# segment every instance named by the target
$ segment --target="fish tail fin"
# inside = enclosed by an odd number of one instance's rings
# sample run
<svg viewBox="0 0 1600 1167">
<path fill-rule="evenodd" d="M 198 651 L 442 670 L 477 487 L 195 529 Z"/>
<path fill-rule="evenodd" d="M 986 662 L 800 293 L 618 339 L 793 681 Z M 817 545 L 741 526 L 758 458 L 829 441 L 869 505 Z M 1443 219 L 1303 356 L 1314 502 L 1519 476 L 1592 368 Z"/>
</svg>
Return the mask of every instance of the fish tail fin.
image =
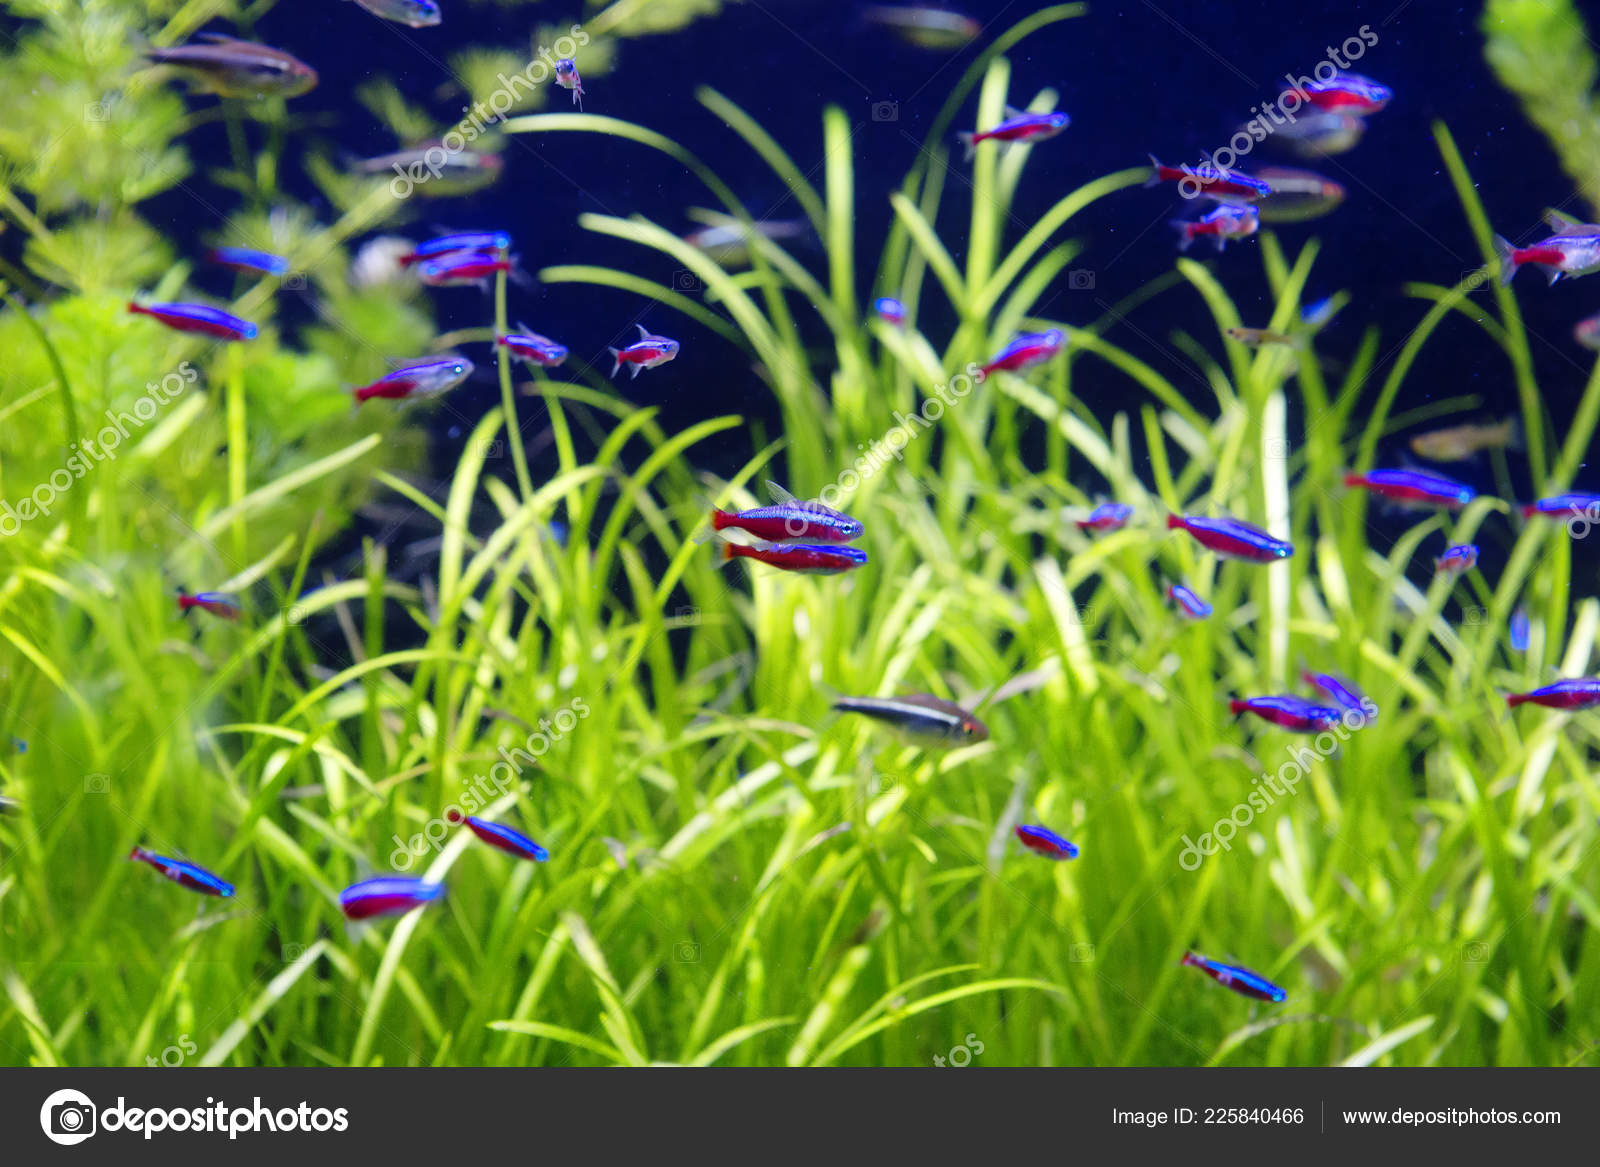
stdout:
<svg viewBox="0 0 1600 1167">
<path fill-rule="evenodd" d="M 1228 702 L 1230 713 L 1236 716 L 1248 711 L 1249 703 L 1245 700 L 1235 697 L 1231 697 Z"/>
<path fill-rule="evenodd" d="M 1185 220 L 1170 220 L 1170 224 L 1178 233 L 1178 248 L 1179 252 L 1185 252 L 1190 248 L 1194 237 L 1190 229 L 1190 223 Z"/>
<path fill-rule="evenodd" d="M 1527 702 L 1529 697 L 1525 694 L 1506 694 L 1507 707 L 1513 709 Z"/>
<path fill-rule="evenodd" d="M 630 371 L 631 379 L 636 379 L 640 372 L 643 366 L 639 364 L 632 364 L 630 367 Z"/>
<path fill-rule="evenodd" d="M 1559 268 L 1547 266 L 1546 268 L 1547 286 L 1552 285 L 1560 279 L 1563 273 Z"/>
<path fill-rule="evenodd" d="M 1500 281 L 1503 286 L 1508 286 L 1511 282 L 1520 265 L 1515 256 L 1515 248 L 1510 242 L 1496 233 L 1494 240 L 1496 255 L 1500 268 Z"/>
<path fill-rule="evenodd" d="M 613 355 L 614 361 L 613 369 L 611 370 L 610 377 L 614 378 L 622 365 L 621 354 L 621 350 L 611 346 L 608 351 Z"/>
<path fill-rule="evenodd" d="M 1155 155 L 1151 152 L 1148 156 L 1152 170 L 1150 176 L 1143 185 L 1148 188 L 1159 185 L 1161 181 L 1161 172 L 1164 168 Z"/>
<path fill-rule="evenodd" d="M 975 155 L 977 140 L 976 133 L 968 131 L 958 132 L 958 138 L 964 146 L 964 161 L 970 162 Z"/>
<path fill-rule="evenodd" d="M 136 845 L 129 851 L 128 860 L 144 860 L 150 853 L 140 845 Z"/>
<path fill-rule="evenodd" d="M 133 314 L 150 315 L 152 316 L 156 314 L 150 309 L 131 301 L 129 301 L 127 308 L 128 313 Z"/>
<path fill-rule="evenodd" d="M 1173 514 L 1169 514 L 1166 523 L 1168 529 L 1181 529 L 1185 526 L 1183 520 L 1177 515 Z"/>
<path fill-rule="evenodd" d="M 1180 967 L 1199 966 L 1199 960 L 1192 951 L 1186 951 L 1180 962 Z"/>
<path fill-rule="evenodd" d="M 711 514 L 712 527 L 713 531 L 719 532 L 735 525 L 737 521 L 737 516 L 730 512 L 714 507 Z"/>
<path fill-rule="evenodd" d="M 718 557 L 720 566 L 724 566 L 736 559 L 741 557 L 740 545 L 724 538 Z"/>
</svg>

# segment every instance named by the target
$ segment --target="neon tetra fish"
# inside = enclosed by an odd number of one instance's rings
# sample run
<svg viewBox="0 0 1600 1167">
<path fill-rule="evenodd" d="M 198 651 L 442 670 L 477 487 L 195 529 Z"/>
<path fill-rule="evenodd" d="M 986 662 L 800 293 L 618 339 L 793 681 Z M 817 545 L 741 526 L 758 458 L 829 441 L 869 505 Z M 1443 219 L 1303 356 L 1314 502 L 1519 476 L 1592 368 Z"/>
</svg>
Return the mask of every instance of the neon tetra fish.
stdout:
<svg viewBox="0 0 1600 1167">
<path fill-rule="evenodd" d="M 405 254 L 398 257 L 399 266 L 407 267 L 424 260 L 432 259 L 459 252 L 504 254 L 510 251 L 512 240 L 508 232 L 500 231 L 481 231 L 454 233 L 436 237 L 419 244 Z"/>
<path fill-rule="evenodd" d="M 907 311 L 903 303 L 893 297 L 881 297 L 874 301 L 873 309 L 878 318 L 895 327 L 903 326 L 907 317 Z"/>
<path fill-rule="evenodd" d="M 1493 236 L 1503 285 L 1509 285 L 1520 266 L 1531 265 L 1544 268 L 1548 283 L 1552 285 L 1564 275 L 1575 278 L 1600 270 L 1600 225 L 1583 223 L 1550 208 L 1543 217 L 1555 234 L 1524 248 L 1517 247 L 1499 235 Z"/>
<path fill-rule="evenodd" d="M 1568 492 L 1537 500 L 1521 507 L 1521 514 L 1525 519 L 1537 516 L 1561 519 L 1587 517 L 1591 523 L 1600 521 L 1600 494 L 1584 492 Z"/>
<path fill-rule="evenodd" d="M 1086 518 L 1075 521 L 1080 531 L 1106 533 L 1123 529 L 1134 513 L 1133 505 L 1115 501 L 1101 503 L 1094 508 Z"/>
<path fill-rule="evenodd" d="M 1303 100 L 1318 110 L 1364 117 L 1379 111 L 1391 100 L 1393 93 L 1391 88 L 1361 75 L 1347 72 L 1339 72 L 1327 80 L 1300 78 L 1301 83 L 1286 88 L 1286 92 L 1295 92 L 1301 95 Z"/>
<path fill-rule="evenodd" d="M 777 502 L 773 505 L 732 512 L 714 508 L 711 516 L 713 530 L 740 529 L 766 542 L 777 543 L 796 540 L 846 544 L 864 534 L 864 525 L 858 520 L 818 502 L 801 501 L 777 484 L 769 481 L 767 485 Z"/>
<path fill-rule="evenodd" d="M 216 247 L 207 252 L 207 260 L 216 265 L 226 267 L 242 273 L 281 276 L 288 273 L 290 267 L 288 258 L 263 251 L 237 247 Z"/>
<path fill-rule="evenodd" d="M 179 587 L 177 595 L 177 602 L 180 614 L 185 615 L 194 610 L 200 610 L 226 620 L 235 621 L 241 619 L 241 608 L 236 597 L 223 592 L 211 592 L 189 593 Z"/>
<path fill-rule="evenodd" d="M 670 361 L 678 355 L 680 347 L 678 342 L 665 337 L 651 334 L 643 325 L 639 324 L 640 339 L 622 349 L 608 348 L 614 359 L 614 365 L 610 375 L 614 378 L 617 372 L 625 365 L 629 366 L 631 377 L 636 378 L 642 369 L 651 369 Z"/>
<path fill-rule="evenodd" d="M 1229 702 L 1229 711 L 1235 715 L 1250 713 L 1282 729 L 1300 733 L 1316 733 L 1337 728 L 1342 722 L 1340 709 L 1322 705 L 1293 694 L 1278 694 L 1245 698 L 1232 698 Z"/>
<path fill-rule="evenodd" d="M 166 878 L 189 890 L 208 895 L 226 898 L 235 895 L 234 886 L 212 873 L 194 864 L 160 855 L 136 845 L 130 852 L 129 859 L 146 863 L 158 871 Z"/>
<path fill-rule="evenodd" d="M 1020 110 L 1006 105 L 1004 121 L 989 129 L 977 132 L 963 131 L 957 135 L 964 147 L 966 160 L 971 161 L 978 145 L 985 141 L 1032 143 L 1054 137 L 1070 125 L 1070 117 L 1063 112 L 1036 113 Z"/>
<path fill-rule="evenodd" d="M 1478 560 L 1478 548 L 1473 544 L 1459 544 L 1448 547 L 1445 552 L 1434 560 L 1436 572 L 1443 574 L 1459 574 L 1469 570 L 1475 566 Z"/>
<path fill-rule="evenodd" d="M 439 899 L 445 890 L 443 883 L 432 883 L 418 877 L 392 875 L 374 877 L 352 884 L 339 894 L 340 909 L 346 918 L 357 921 L 377 917 L 401 915 Z"/>
<path fill-rule="evenodd" d="M 1523 704 L 1532 703 L 1548 708 L 1571 711 L 1584 710 L 1600 705 L 1600 678 L 1587 677 L 1583 678 L 1565 679 L 1526 693 L 1507 694 L 1506 699 L 1509 708 L 1515 708 Z"/>
<path fill-rule="evenodd" d="M 1347 680 L 1334 674 L 1324 673 L 1313 673 L 1308 670 L 1302 672 L 1302 678 L 1309 685 L 1324 693 L 1346 711 L 1360 713 L 1369 721 L 1377 716 L 1377 708 L 1374 702 Z"/>
<path fill-rule="evenodd" d="M 1178 248 L 1180 252 L 1187 251 L 1196 238 L 1211 238 L 1219 252 L 1224 250 L 1229 240 L 1247 238 L 1259 231 L 1260 215 L 1255 206 L 1237 206 L 1223 203 L 1197 220 L 1169 220 L 1178 233 Z"/>
<path fill-rule="evenodd" d="M 1024 846 L 1035 853 L 1056 861 L 1075 859 L 1080 852 L 1077 846 L 1064 838 L 1044 827 L 1035 825 L 1019 824 L 1014 828 L 1014 835 Z"/>
<path fill-rule="evenodd" d="M 1272 192 L 1257 203 L 1262 222 L 1295 222 L 1312 220 L 1329 214 L 1345 200 L 1346 190 L 1341 184 L 1311 171 L 1279 167 L 1262 167 L 1256 171 L 1256 177 L 1267 183 Z"/>
<path fill-rule="evenodd" d="M 1173 583 L 1167 587 L 1167 597 L 1173 602 L 1186 618 L 1193 620 L 1202 620 L 1210 617 L 1214 611 L 1213 606 L 1201 598 L 1185 585 Z"/>
<path fill-rule="evenodd" d="M 528 837 L 507 826 L 479 817 L 462 815 L 458 809 L 451 807 L 446 812 L 446 820 L 457 825 L 464 824 L 483 842 L 517 858 L 537 862 L 548 861 L 548 851 Z"/>
<path fill-rule="evenodd" d="M 446 356 L 417 361 L 400 366 L 379 380 L 352 390 L 356 407 L 372 398 L 397 399 L 438 395 L 456 387 L 474 372 L 474 364 L 464 356 Z"/>
<path fill-rule="evenodd" d="M 256 325 L 211 306 L 192 303 L 162 303 L 145 305 L 129 302 L 128 313 L 151 316 L 173 330 L 199 334 L 226 341 L 242 341 L 256 338 L 259 330 Z"/>
<path fill-rule="evenodd" d="M 951 747 L 986 741 L 989 735 L 987 727 L 971 713 L 955 703 L 927 694 L 914 694 L 897 698 L 837 697 L 831 706 L 837 712 L 858 713 L 884 723 L 910 739 L 927 746 Z"/>
<path fill-rule="evenodd" d="M 980 369 L 982 377 L 987 377 L 998 371 L 1019 372 L 1050 360 L 1060 352 L 1065 342 L 1065 335 L 1061 329 L 1051 329 L 1042 333 L 1021 334 L 1008 343 L 994 359 Z"/>
<path fill-rule="evenodd" d="M 1241 520 L 1226 517 L 1182 516 L 1168 514 L 1167 528 L 1185 530 L 1203 546 L 1221 556 L 1257 563 L 1268 563 L 1291 557 L 1294 551 L 1292 543 L 1276 539 L 1264 530 Z"/>
<path fill-rule="evenodd" d="M 566 360 L 568 353 L 567 347 L 527 329 L 525 325 L 519 325 L 524 332 L 511 334 L 497 334 L 495 341 L 497 347 L 504 349 L 513 356 L 535 366 L 547 368 L 559 366 Z"/>
<path fill-rule="evenodd" d="M 1528 650 L 1531 628 L 1529 616 L 1525 607 L 1519 606 L 1511 614 L 1509 621 L 1509 638 L 1512 649 L 1517 652 L 1524 653 Z"/>
<path fill-rule="evenodd" d="M 1345 474 L 1344 481 L 1345 486 L 1363 488 L 1397 505 L 1410 508 L 1441 507 L 1454 510 L 1464 507 L 1476 497 L 1477 493 L 1472 487 L 1444 476 L 1416 470 L 1394 469 Z"/>
<path fill-rule="evenodd" d="M 1241 995 L 1276 1004 L 1284 1002 L 1287 998 L 1287 991 L 1250 970 L 1241 966 L 1227 964 L 1187 951 L 1181 962 L 1182 967 L 1196 967 L 1221 985 Z"/>
<path fill-rule="evenodd" d="M 416 269 L 419 280 L 429 287 L 472 286 L 487 290 L 492 276 L 505 272 L 519 282 L 527 280 L 517 268 L 517 258 L 493 251 L 474 251 L 470 252 L 453 252 L 417 262 Z"/>
<path fill-rule="evenodd" d="M 318 83 L 318 75 L 313 68 L 283 50 L 214 33 L 201 33 L 197 39 L 208 43 L 146 49 L 144 54 L 151 62 L 179 69 L 195 89 L 220 96 L 250 98 L 268 96 L 295 97 L 310 91 Z"/>
<path fill-rule="evenodd" d="M 807 574 L 833 575 L 853 570 L 869 562 L 866 551 L 850 547 L 813 544 L 764 542 L 752 545 L 724 542 L 721 556 L 724 562 L 740 558 L 747 558 L 786 571 Z"/>
<path fill-rule="evenodd" d="M 1198 168 L 1165 166 L 1152 154 L 1149 158 L 1152 169 L 1151 177 L 1144 183 L 1148 187 L 1158 185 L 1163 182 L 1175 182 L 1187 197 L 1207 197 L 1219 202 L 1242 205 L 1256 202 L 1272 193 L 1270 186 L 1262 180 L 1234 171 L 1223 170 L 1210 163 L 1203 164 Z"/>
</svg>

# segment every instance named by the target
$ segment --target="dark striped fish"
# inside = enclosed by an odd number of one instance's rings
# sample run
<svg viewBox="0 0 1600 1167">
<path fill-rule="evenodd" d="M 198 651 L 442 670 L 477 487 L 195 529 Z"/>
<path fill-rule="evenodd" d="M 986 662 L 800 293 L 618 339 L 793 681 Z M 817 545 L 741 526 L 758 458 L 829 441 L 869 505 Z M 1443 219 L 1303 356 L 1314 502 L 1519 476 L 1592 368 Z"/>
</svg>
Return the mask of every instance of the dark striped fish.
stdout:
<svg viewBox="0 0 1600 1167">
<path fill-rule="evenodd" d="M 915 694 L 896 698 L 840 697 L 833 702 L 833 710 L 841 712 L 859 713 L 884 723 L 921 745 L 949 747 L 985 741 L 988 737 L 987 727 L 972 714 L 954 703 L 926 694 Z"/>
</svg>

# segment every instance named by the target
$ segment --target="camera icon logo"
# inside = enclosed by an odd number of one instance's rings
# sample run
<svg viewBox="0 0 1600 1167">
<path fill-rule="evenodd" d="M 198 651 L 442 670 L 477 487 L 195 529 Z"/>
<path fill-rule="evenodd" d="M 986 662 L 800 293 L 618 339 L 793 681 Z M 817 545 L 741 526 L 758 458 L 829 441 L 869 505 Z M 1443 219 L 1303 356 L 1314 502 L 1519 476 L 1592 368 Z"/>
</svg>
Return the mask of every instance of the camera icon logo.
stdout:
<svg viewBox="0 0 1600 1167">
<path fill-rule="evenodd" d="M 52 1093 L 45 1099 L 40 1112 L 40 1123 L 46 1137 L 60 1145 L 75 1145 L 95 1135 L 97 1127 L 97 1107 L 85 1094 L 72 1089 L 62 1089 Z"/>
<path fill-rule="evenodd" d="M 698 963 L 700 959 L 700 947 L 698 943 L 690 942 L 679 942 L 674 949 L 674 959 L 682 963 Z"/>
<path fill-rule="evenodd" d="M 872 122 L 898 122 L 899 103 L 895 101 L 872 102 L 870 114 Z"/>
<path fill-rule="evenodd" d="M 1094 963 L 1096 952 L 1095 945 L 1091 943 L 1073 943 L 1069 949 L 1069 961 L 1076 963 Z"/>
<path fill-rule="evenodd" d="M 674 273 L 672 285 L 674 290 L 684 292 L 700 290 L 703 286 L 702 281 L 693 271 L 685 270 L 679 270 Z"/>
<path fill-rule="evenodd" d="M 1464 946 L 1462 952 L 1462 960 L 1466 963 L 1485 963 L 1490 957 L 1490 947 L 1487 943 L 1480 941 L 1473 941 Z"/>
<path fill-rule="evenodd" d="M 281 285 L 283 289 L 296 291 L 303 290 L 307 287 L 307 278 L 305 272 L 295 271 L 287 274 L 283 279 Z"/>
<path fill-rule="evenodd" d="M 1073 269 L 1068 272 L 1068 288 L 1075 291 L 1094 290 L 1096 286 L 1096 272 L 1088 269 Z"/>
<path fill-rule="evenodd" d="M 105 794 L 109 792 L 110 784 L 110 775 L 100 772 L 87 774 L 84 779 L 84 790 L 86 794 Z"/>
</svg>

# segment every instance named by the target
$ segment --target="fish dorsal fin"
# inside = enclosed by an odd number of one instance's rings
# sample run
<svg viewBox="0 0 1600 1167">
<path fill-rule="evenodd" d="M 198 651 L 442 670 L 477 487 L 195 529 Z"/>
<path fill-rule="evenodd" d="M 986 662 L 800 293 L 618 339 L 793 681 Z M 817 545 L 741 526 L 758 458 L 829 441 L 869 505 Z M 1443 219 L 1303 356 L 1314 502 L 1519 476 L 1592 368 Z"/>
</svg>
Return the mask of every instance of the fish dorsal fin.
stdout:
<svg viewBox="0 0 1600 1167">
<path fill-rule="evenodd" d="M 775 502 L 786 505 L 801 503 L 799 499 L 783 487 L 768 479 L 766 484 Z"/>
<path fill-rule="evenodd" d="M 1017 108 L 1008 104 L 1004 105 L 1004 115 L 1007 120 L 1026 115 L 1028 111 Z"/>
<path fill-rule="evenodd" d="M 640 331 L 640 340 L 652 339 L 652 335 L 644 325 L 641 323 L 636 325 Z"/>
<path fill-rule="evenodd" d="M 1558 236 L 1595 233 L 1600 230 L 1600 225 L 1585 223 L 1554 208 L 1547 208 L 1543 216 L 1544 222 Z"/>
</svg>

